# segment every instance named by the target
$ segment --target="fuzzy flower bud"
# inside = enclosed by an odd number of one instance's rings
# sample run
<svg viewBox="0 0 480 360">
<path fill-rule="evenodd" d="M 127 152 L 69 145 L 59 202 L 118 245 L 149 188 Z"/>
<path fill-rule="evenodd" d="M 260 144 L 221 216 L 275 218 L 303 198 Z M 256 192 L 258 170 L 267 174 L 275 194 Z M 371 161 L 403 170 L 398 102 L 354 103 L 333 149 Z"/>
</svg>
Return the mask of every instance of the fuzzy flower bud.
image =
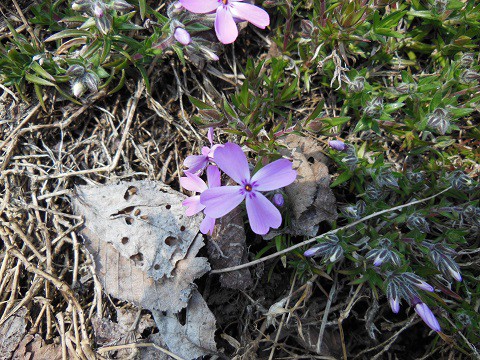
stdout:
<svg viewBox="0 0 480 360">
<path fill-rule="evenodd" d="M 328 145 L 333 149 L 339 151 L 343 151 L 346 149 L 346 145 L 343 141 L 339 140 L 332 140 L 328 142 Z"/>
<path fill-rule="evenodd" d="M 433 129 L 439 133 L 439 134 L 444 135 L 448 130 L 450 126 L 449 115 L 447 110 L 440 108 L 438 108 L 434 110 L 432 114 L 428 117 L 427 126 Z"/>
<path fill-rule="evenodd" d="M 112 4 L 112 8 L 117 11 L 127 11 L 133 8 L 133 6 L 124 0 L 115 0 Z"/>
<path fill-rule="evenodd" d="M 284 204 L 284 198 L 282 194 L 278 193 L 273 196 L 273 203 L 278 207 L 282 207 Z"/>
<path fill-rule="evenodd" d="M 67 75 L 73 77 L 78 77 L 83 76 L 85 72 L 85 68 L 81 65 L 76 65 L 76 64 L 69 67 L 66 72 Z"/>
<path fill-rule="evenodd" d="M 104 12 L 102 7 L 98 4 L 100 3 L 95 3 L 94 7 L 93 8 L 93 12 L 94 16 L 98 18 L 102 18 L 104 16 Z"/>
<path fill-rule="evenodd" d="M 189 45 L 191 42 L 191 37 L 189 33 L 183 28 L 179 27 L 177 27 L 174 32 L 174 36 L 177 41 L 183 45 Z"/>
<path fill-rule="evenodd" d="M 461 56 L 460 61 L 461 66 L 466 67 L 467 67 L 471 66 L 474 62 L 474 54 L 472 53 L 466 53 Z"/>
<path fill-rule="evenodd" d="M 468 69 L 461 74 L 460 78 L 463 83 L 471 83 L 479 80 L 480 79 L 480 75 L 478 72 Z"/>
<path fill-rule="evenodd" d="M 359 93 L 362 91 L 363 91 L 365 84 L 365 78 L 361 76 L 358 76 L 354 78 L 354 79 L 349 85 L 349 90 L 355 93 Z"/>
<path fill-rule="evenodd" d="M 77 81 L 73 83 L 72 88 L 72 92 L 75 97 L 80 97 L 86 90 L 86 89 L 82 81 Z"/>
</svg>

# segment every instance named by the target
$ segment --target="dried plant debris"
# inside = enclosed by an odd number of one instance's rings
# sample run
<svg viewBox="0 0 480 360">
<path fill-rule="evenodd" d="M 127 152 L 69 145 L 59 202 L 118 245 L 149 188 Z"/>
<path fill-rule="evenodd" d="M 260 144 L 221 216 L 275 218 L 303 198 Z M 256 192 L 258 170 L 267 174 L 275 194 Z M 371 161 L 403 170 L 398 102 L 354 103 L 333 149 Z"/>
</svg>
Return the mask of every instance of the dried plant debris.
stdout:
<svg viewBox="0 0 480 360">
<path fill-rule="evenodd" d="M 236 266 L 246 262 L 247 256 L 246 238 L 241 208 L 237 207 L 236 209 L 219 219 L 214 232 L 207 242 L 207 249 L 210 261 L 213 269 L 219 269 Z M 253 285 L 253 281 L 250 273 L 248 269 L 241 270 L 224 273 L 220 275 L 220 282 L 223 287 L 245 290 Z"/>
<path fill-rule="evenodd" d="M 293 158 L 293 168 L 297 170 L 298 174 L 297 180 L 285 189 L 288 196 L 293 214 L 291 226 L 286 231 L 292 234 L 297 235 L 315 236 L 318 230 L 318 224 L 324 221 L 333 221 L 337 218 L 336 201 L 330 186 L 330 176 L 326 164 L 326 158 L 322 153 L 322 148 L 312 139 L 299 136 L 295 134 L 289 134 L 282 142 L 287 148 L 281 150 L 282 154 Z"/>
<path fill-rule="evenodd" d="M 62 346 L 60 337 L 55 338 L 53 342 L 48 344 L 44 341 L 41 335 L 37 334 L 35 336 L 28 334 L 18 345 L 18 347 L 12 357 L 5 358 L 1 356 L 1 359 L 22 360 L 61 360 L 65 358 L 70 359 L 74 359 L 78 358 L 71 349 L 70 347 L 65 344 Z M 64 352 L 65 357 L 62 356 Z"/>
<path fill-rule="evenodd" d="M 139 310 L 132 308 L 117 308 L 117 322 L 98 316 L 92 318 L 92 323 L 94 330 L 96 344 L 104 346 L 128 344 L 133 343 L 141 339 L 141 335 L 146 329 L 155 327 L 155 323 L 150 314 L 142 314 Z M 114 357 L 117 359 L 125 359 L 130 356 L 137 354 L 139 350 L 135 347 L 130 349 L 123 349 L 116 352 Z"/>
<path fill-rule="evenodd" d="M 171 276 L 177 262 L 185 257 L 189 248 L 198 233 L 200 217 L 188 217 L 184 215 L 184 210 L 181 203 L 186 197 L 161 182 L 145 181 L 135 181 L 128 183 L 124 183 L 101 186 L 79 186 L 73 199 L 74 207 L 76 212 L 84 217 L 86 227 L 103 241 L 113 245 L 122 256 L 132 260 L 137 267 L 156 280 Z"/>
<path fill-rule="evenodd" d="M 5 321 L 0 327 L 0 359 L 10 359 L 12 354 L 17 347 L 20 341 L 23 337 L 26 331 L 26 321 L 25 317 L 27 313 L 27 309 L 23 307 Z"/>
<path fill-rule="evenodd" d="M 177 315 L 169 312 L 164 313 L 156 311 L 153 311 L 154 318 L 162 338 L 170 350 L 184 359 L 195 359 L 202 356 L 217 352 L 214 338 L 214 334 L 216 330 L 216 323 L 214 315 L 212 314 L 200 293 L 194 291 L 185 312 L 184 324 L 178 313 Z"/>
</svg>

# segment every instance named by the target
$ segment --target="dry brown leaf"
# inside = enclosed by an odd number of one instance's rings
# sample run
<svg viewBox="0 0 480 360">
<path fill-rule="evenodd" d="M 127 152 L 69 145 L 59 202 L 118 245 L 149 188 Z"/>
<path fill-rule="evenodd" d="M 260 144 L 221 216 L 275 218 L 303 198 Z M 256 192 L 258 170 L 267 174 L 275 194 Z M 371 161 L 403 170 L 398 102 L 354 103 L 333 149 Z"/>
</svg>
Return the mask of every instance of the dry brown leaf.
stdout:
<svg viewBox="0 0 480 360">
<path fill-rule="evenodd" d="M 60 343 L 60 338 L 54 339 L 53 343 L 46 344 L 40 335 L 36 334 L 35 336 L 28 334 L 18 345 L 17 349 L 11 358 L 7 359 L 16 360 L 62 360 L 62 347 Z M 76 359 L 75 355 L 70 353 L 70 352 L 67 346 L 67 359 Z"/>
<path fill-rule="evenodd" d="M 165 314 L 157 311 L 153 311 L 154 318 L 162 338 L 170 350 L 184 359 L 195 359 L 202 356 L 217 352 L 214 338 L 214 334 L 216 330 L 216 321 L 214 315 L 209 309 L 202 296 L 198 291 L 194 291 L 186 309 L 185 322 L 183 326 L 177 315 L 169 312 Z"/>
<path fill-rule="evenodd" d="M 207 250 L 209 255 L 209 259 L 213 269 L 219 269 L 236 266 L 246 262 L 247 258 L 246 242 L 246 238 L 241 208 L 238 207 L 218 220 L 213 234 L 207 243 Z M 239 270 L 220 274 L 220 282 L 223 287 L 245 290 L 253 285 L 253 281 L 250 273 L 248 269 Z"/>
<path fill-rule="evenodd" d="M 315 236 L 318 230 L 318 224 L 325 220 L 329 221 L 333 221 L 337 218 L 336 201 L 330 186 L 330 176 L 326 164 L 326 158 L 322 152 L 322 148 L 312 139 L 293 134 L 289 134 L 280 142 L 288 148 L 280 150 L 282 154 L 293 158 L 293 167 L 298 173 L 297 180 L 285 189 L 291 204 L 293 214 L 292 223 L 287 232 L 296 235 Z"/>
<path fill-rule="evenodd" d="M 177 262 L 185 257 L 190 246 L 197 235 L 201 218 L 184 216 L 185 210 L 181 204 L 185 196 L 162 183 L 151 181 L 134 181 L 134 182 L 97 186 L 79 186 L 73 198 L 75 212 L 85 217 L 85 225 L 91 233 L 98 237 L 103 241 L 113 245 L 120 254 L 133 262 L 135 266 L 156 280 L 171 276 Z"/>
<path fill-rule="evenodd" d="M 199 258 L 195 257 L 198 251 L 203 245 L 203 239 L 201 235 L 197 237 L 186 258 L 178 262 L 172 277 L 161 279 L 156 281 L 137 268 L 132 260 L 124 258 L 112 245 L 102 242 L 96 237 L 88 234 L 86 230 L 81 233 L 88 241 L 86 245 L 94 260 L 97 275 L 105 291 L 115 298 L 132 302 L 136 305 L 149 310 L 153 310 L 178 312 L 187 305 L 191 292 L 195 287 L 193 281 L 204 274 L 210 269 L 206 258 Z"/>
<path fill-rule="evenodd" d="M 164 185 L 147 181 L 125 184 L 111 185 L 94 189 L 90 187 L 79 189 L 80 195 L 73 199 L 76 212 L 85 216 L 85 226 L 82 232 L 86 246 L 93 258 L 97 275 L 105 291 L 118 299 L 129 301 L 145 309 L 152 310 L 178 312 L 187 305 L 192 290 L 195 286 L 193 281 L 210 270 L 207 259 L 195 257 L 203 244 L 203 236 L 198 234 L 190 240 L 190 234 L 194 230 L 186 227 L 188 219 L 184 219 L 183 210 L 178 206 L 185 197 L 181 194 L 173 191 Z M 122 199 L 115 198 L 121 203 L 120 208 L 125 206 L 123 196 L 128 189 L 137 188 L 135 196 L 152 196 L 150 200 L 141 198 L 137 201 L 130 200 L 134 207 L 141 207 L 149 219 L 138 220 L 131 225 L 132 229 L 121 227 L 123 219 L 111 218 L 104 213 L 112 213 L 113 203 L 108 207 L 108 211 L 100 211 L 99 201 L 118 188 L 116 192 L 122 194 Z M 147 258 L 155 259 L 160 264 L 167 264 L 168 268 L 172 265 L 159 255 L 151 252 L 159 251 L 172 259 L 171 251 L 165 251 L 165 247 L 172 248 L 175 254 L 183 254 L 182 260 L 175 255 L 175 268 L 170 270 L 167 276 L 155 280 L 147 275 L 137 261 L 129 256 L 131 252 L 119 251 L 117 246 L 107 240 L 128 237 L 128 243 L 137 243 L 139 251 Z M 164 239 L 174 238 L 178 240 L 167 245 Z M 198 228 L 198 220 L 194 220 L 189 226 Z M 157 241 L 157 246 L 141 245 L 154 242 Z M 164 226 L 160 228 L 160 221 L 164 221 Z M 178 226 L 183 220 L 185 225 Z M 163 238 L 163 245 L 158 243 Z M 185 226 L 183 232 L 181 226 Z"/>
<path fill-rule="evenodd" d="M 20 341 L 23 337 L 26 331 L 26 322 L 25 317 L 27 313 L 27 309 L 24 307 L 22 307 L 14 314 L 4 322 L 0 328 L 0 359 L 10 359 L 12 354 L 17 347 Z"/>
</svg>

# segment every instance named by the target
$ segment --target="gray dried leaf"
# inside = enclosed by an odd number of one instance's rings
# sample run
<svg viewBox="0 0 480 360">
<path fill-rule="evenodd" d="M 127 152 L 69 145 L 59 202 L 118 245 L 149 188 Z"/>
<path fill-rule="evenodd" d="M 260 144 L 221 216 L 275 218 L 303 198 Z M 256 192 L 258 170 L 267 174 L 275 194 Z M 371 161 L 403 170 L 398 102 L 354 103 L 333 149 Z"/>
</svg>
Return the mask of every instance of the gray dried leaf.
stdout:
<svg viewBox="0 0 480 360">
<path fill-rule="evenodd" d="M 12 354 L 15 350 L 23 337 L 26 331 L 26 322 L 25 317 L 27 313 L 27 309 L 24 307 L 22 307 L 13 315 L 6 320 L 0 327 L 0 359 L 10 359 Z"/>
<path fill-rule="evenodd" d="M 203 245 L 203 237 L 198 235 L 185 259 L 178 261 L 172 277 L 156 280 L 149 277 L 135 265 L 134 261 L 124 257 L 111 245 L 102 241 L 85 228 L 81 233 L 86 240 L 86 246 L 93 258 L 95 264 L 96 272 L 103 289 L 113 297 L 131 302 L 137 306 L 150 310 L 178 312 L 187 305 L 191 292 L 195 287 L 193 281 L 210 270 L 207 259 L 195 257 L 199 250 Z"/>
<path fill-rule="evenodd" d="M 150 181 L 134 181 L 134 182 L 97 186 L 79 186 L 72 200 L 75 212 L 85 218 L 85 226 L 91 233 L 105 242 L 112 244 L 122 256 L 132 260 L 135 266 L 156 280 L 166 277 L 171 277 L 177 261 L 184 258 L 190 246 L 198 233 L 201 217 L 188 217 L 184 215 L 185 210 L 181 204 L 185 196 L 162 183 Z"/>
<path fill-rule="evenodd" d="M 246 238 L 241 208 L 238 207 L 218 220 L 213 234 L 207 243 L 207 249 L 210 261 L 213 269 L 219 269 L 236 266 L 246 262 L 247 258 Z M 220 274 L 220 282 L 223 287 L 245 290 L 253 285 L 253 281 L 250 273 L 248 269 L 234 271 Z"/>
<path fill-rule="evenodd" d="M 293 214 L 292 223 L 287 232 L 296 235 L 315 236 L 318 230 L 318 224 L 325 220 L 330 221 L 334 221 L 338 215 L 336 209 L 336 201 L 330 186 L 330 176 L 326 164 L 327 158 L 321 153 L 322 149 L 314 140 L 294 134 L 290 134 L 281 141 L 287 148 L 281 150 L 282 155 L 293 157 L 293 167 L 298 173 L 297 180 L 284 189 L 288 196 Z"/>
<path fill-rule="evenodd" d="M 185 197 L 181 194 L 172 190 L 163 184 L 146 181 L 137 181 L 132 183 L 94 187 L 79 187 L 77 196 L 73 197 L 73 205 L 76 213 L 85 216 L 85 225 L 81 233 L 85 241 L 85 245 L 92 256 L 98 278 L 105 291 L 114 297 L 131 302 L 137 306 L 150 310 L 178 312 L 185 307 L 195 286 L 193 281 L 210 270 L 207 259 L 195 257 L 203 244 L 203 236 L 197 233 L 200 219 L 196 218 L 184 218 L 181 202 Z M 146 275 L 150 272 L 164 273 L 165 276 L 152 278 Z M 168 268 L 167 272 L 161 267 Z M 141 212 L 136 214 L 138 208 Z M 110 217 L 112 213 L 117 215 Z"/>
<path fill-rule="evenodd" d="M 214 316 L 208 307 L 200 293 L 194 291 L 191 297 L 186 310 L 185 324 L 183 326 L 177 314 L 167 312 L 164 316 L 163 312 L 155 311 L 152 312 L 163 341 L 164 341 L 170 350 L 184 359 L 195 359 L 202 356 L 217 352 L 214 338 L 214 334 L 216 330 L 216 321 Z"/>
</svg>

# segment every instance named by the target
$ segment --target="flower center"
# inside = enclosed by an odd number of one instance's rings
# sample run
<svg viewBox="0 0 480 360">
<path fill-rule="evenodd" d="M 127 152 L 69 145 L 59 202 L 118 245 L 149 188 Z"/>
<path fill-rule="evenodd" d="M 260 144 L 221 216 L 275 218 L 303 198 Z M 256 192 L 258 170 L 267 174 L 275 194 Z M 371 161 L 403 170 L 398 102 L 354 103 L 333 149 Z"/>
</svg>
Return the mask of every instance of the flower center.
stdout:
<svg viewBox="0 0 480 360">
<path fill-rule="evenodd" d="M 222 2 L 225 6 L 226 5 L 228 4 L 228 0 L 222 0 Z"/>
<path fill-rule="evenodd" d="M 244 188 L 245 188 L 246 191 L 251 192 L 252 190 L 252 186 L 250 184 L 246 184 Z"/>
</svg>

